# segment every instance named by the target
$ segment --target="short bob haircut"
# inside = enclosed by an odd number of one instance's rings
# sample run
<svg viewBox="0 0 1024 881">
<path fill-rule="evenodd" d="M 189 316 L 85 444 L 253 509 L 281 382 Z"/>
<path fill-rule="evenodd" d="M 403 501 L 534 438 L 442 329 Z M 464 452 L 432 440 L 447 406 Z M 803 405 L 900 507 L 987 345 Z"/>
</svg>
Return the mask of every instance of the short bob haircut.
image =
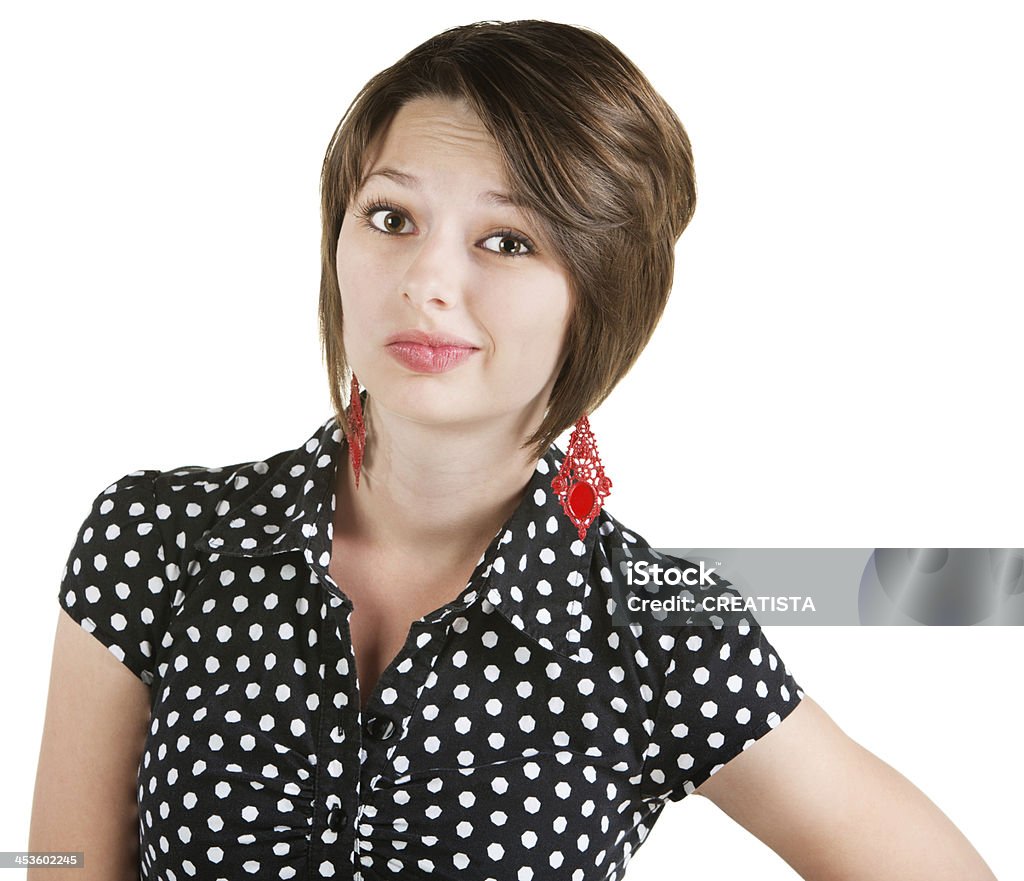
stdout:
<svg viewBox="0 0 1024 881">
<path fill-rule="evenodd" d="M 368 81 L 348 107 L 328 146 L 321 175 L 322 269 L 319 306 L 320 336 L 338 425 L 348 431 L 342 392 L 351 382 L 342 336 L 343 318 L 336 266 L 337 244 L 346 207 L 362 185 L 365 158 L 401 106 L 417 97 L 440 97 L 467 101 L 496 142 L 511 198 L 538 222 L 569 276 L 572 303 L 561 365 L 542 424 L 521 447 L 533 446 L 534 457 L 540 459 L 557 437 L 583 415 L 592 413 L 633 365 L 663 314 L 674 276 L 674 246 L 695 211 L 696 191 L 690 140 L 676 114 L 623 52 L 598 33 L 567 24 L 538 20 L 486 21 L 451 28 L 427 40 Z"/>
</svg>

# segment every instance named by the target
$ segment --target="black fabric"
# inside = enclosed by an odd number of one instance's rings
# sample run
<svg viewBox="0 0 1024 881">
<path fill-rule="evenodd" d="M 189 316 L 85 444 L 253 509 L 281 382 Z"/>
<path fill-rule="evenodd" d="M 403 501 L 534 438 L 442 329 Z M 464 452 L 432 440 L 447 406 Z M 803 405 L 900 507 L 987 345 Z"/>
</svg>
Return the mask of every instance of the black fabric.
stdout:
<svg viewBox="0 0 1024 881">
<path fill-rule="evenodd" d="M 141 879 L 340 878 L 619 879 L 668 801 L 682 799 L 733 757 L 779 724 L 804 696 L 751 615 L 747 627 L 612 625 L 613 550 L 648 559 L 654 551 L 604 509 L 581 542 L 549 486 L 565 454 L 554 444 L 540 461 L 516 511 L 496 534 L 459 597 L 412 624 L 405 646 L 380 678 L 362 714 L 348 624 L 353 605 L 330 576 L 336 465 L 348 466 L 344 438 L 333 415 L 301 447 L 257 461 L 216 468 L 196 466 L 128 473 L 99 493 L 69 555 L 59 592 L 59 604 L 151 689 L 153 713 L 138 773 Z"/>
</svg>

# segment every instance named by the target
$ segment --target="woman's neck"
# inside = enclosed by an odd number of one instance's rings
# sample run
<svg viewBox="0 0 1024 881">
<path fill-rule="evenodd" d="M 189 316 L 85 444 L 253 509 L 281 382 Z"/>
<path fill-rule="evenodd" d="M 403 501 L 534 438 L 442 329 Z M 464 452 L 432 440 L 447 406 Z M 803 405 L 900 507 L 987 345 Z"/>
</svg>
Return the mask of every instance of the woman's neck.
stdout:
<svg viewBox="0 0 1024 881">
<path fill-rule="evenodd" d="M 337 471 L 336 494 L 335 539 L 411 561 L 429 559 L 433 565 L 462 565 L 467 558 L 476 559 L 489 541 L 517 507 L 537 465 L 530 451 L 519 448 L 520 441 L 534 431 L 543 417 L 542 408 L 517 422 L 492 420 L 475 431 L 452 427 L 424 425 L 375 407 L 368 396 L 364 412 L 367 439 L 358 490 L 346 451 L 342 451 Z"/>
</svg>

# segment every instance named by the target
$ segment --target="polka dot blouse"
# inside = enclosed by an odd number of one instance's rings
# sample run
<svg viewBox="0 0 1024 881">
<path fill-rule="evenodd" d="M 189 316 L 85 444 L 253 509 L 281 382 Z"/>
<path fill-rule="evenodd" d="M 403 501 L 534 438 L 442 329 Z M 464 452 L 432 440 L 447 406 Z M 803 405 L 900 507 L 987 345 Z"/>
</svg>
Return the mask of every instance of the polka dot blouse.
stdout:
<svg viewBox="0 0 1024 881">
<path fill-rule="evenodd" d="M 141 879 L 474 879 L 619 879 L 668 802 L 681 800 L 727 762 L 777 726 L 804 697 L 753 617 L 746 627 L 612 625 L 613 550 L 641 558 L 654 552 L 604 509 L 581 542 L 549 487 L 564 455 L 555 444 L 539 462 L 518 508 L 494 537 L 460 596 L 413 623 L 404 646 L 381 676 L 362 713 L 349 625 L 352 604 L 330 575 L 335 468 L 347 460 L 344 437 L 333 415 L 303 445 L 262 460 L 227 466 L 133 471 L 98 494 L 67 560 L 59 592 L 60 605 L 151 690 L 152 714 L 137 775 Z"/>
</svg>

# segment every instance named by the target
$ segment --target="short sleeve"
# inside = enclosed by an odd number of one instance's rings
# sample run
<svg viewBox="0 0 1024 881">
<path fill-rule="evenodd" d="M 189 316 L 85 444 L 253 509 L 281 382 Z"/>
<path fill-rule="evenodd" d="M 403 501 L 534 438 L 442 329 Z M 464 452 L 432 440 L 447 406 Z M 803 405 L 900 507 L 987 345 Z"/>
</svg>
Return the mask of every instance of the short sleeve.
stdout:
<svg viewBox="0 0 1024 881">
<path fill-rule="evenodd" d="M 752 615 L 744 612 L 742 622 L 719 626 L 690 624 L 677 631 L 649 747 L 644 780 L 645 794 L 678 801 L 690 794 L 722 766 L 779 725 L 805 695 Z"/>
<path fill-rule="evenodd" d="M 107 487 L 95 498 L 68 557 L 60 583 L 59 604 L 68 614 L 97 639 L 122 663 L 149 687 L 154 680 L 154 650 L 158 646 L 167 602 L 165 579 L 165 557 L 154 489 L 154 476 L 160 472 L 150 470 L 129 473 Z"/>
</svg>

